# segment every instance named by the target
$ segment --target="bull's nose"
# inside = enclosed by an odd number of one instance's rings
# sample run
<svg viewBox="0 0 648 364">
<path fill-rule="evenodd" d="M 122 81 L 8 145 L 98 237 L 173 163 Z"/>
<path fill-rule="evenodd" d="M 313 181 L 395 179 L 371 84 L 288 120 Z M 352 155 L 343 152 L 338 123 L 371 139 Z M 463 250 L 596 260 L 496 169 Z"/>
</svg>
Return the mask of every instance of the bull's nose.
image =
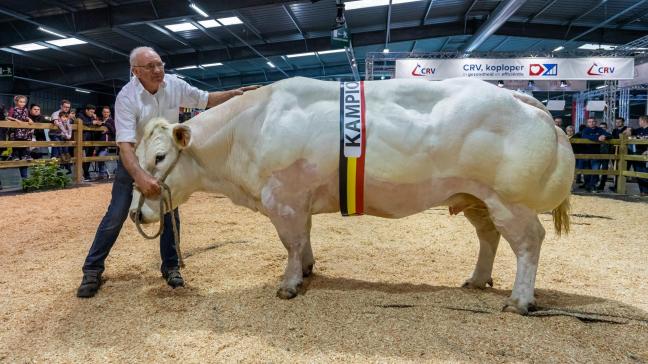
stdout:
<svg viewBox="0 0 648 364">
<path fill-rule="evenodd" d="M 141 213 L 137 210 L 131 210 L 129 213 L 129 215 L 132 221 L 136 223 L 139 222 L 141 222 Z"/>
</svg>

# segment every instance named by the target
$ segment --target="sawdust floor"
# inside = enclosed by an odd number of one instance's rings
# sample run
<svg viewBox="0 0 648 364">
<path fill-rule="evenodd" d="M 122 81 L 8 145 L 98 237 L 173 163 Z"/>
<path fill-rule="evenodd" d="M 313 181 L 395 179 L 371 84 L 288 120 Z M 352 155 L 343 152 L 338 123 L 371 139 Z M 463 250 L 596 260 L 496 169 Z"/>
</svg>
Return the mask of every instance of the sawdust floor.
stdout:
<svg viewBox="0 0 648 364">
<path fill-rule="evenodd" d="M 268 219 L 214 195 L 197 194 L 181 209 L 187 288 L 170 290 L 158 275 L 159 253 L 157 243 L 140 238 L 131 222 L 127 222 L 108 260 L 104 287 L 94 299 L 82 300 L 75 297 L 82 264 L 97 225 L 109 200 L 110 184 L 59 191 L 0 197 L 0 208 L 4 214 L 0 237 L 0 361 L 11 362 L 260 362 L 408 362 L 433 361 L 504 362 L 648 362 L 648 209 L 646 204 L 577 196 L 573 197 L 573 234 L 558 240 L 553 231 L 549 215 L 540 215 L 547 230 L 537 282 L 537 299 L 540 306 L 595 313 L 616 323 L 601 322 L 589 317 L 523 317 L 499 312 L 513 284 L 515 263 L 510 247 L 502 240 L 494 268 L 495 288 L 479 291 L 459 288 L 475 266 L 478 244 L 472 228 L 463 216 L 449 216 L 444 208 L 433 209 L 405 219 L 389 220 L 369 217 L 342 218 L 335 214 L 314 216 L 312 240 L 317 263 L 304 295 L 287 302 L 274 297 L 287 255 Z"/>
</svg>

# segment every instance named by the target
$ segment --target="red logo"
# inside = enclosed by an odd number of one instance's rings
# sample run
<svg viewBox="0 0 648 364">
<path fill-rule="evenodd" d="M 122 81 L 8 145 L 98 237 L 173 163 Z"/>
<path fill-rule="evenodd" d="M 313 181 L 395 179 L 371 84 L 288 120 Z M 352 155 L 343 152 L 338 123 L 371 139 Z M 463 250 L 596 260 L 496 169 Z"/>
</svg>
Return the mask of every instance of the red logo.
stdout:
<svg viewBox="0 0 648 364">
<path fill-rule="evenodd" d="M 416 77 L 420 77 L 425 76 L 434 75 L 436 69 L 431 67 L 423 67 L 422 68 L 420 64 L 417 64 L 415 68 L 412 70 L 411 75 Z"/>
<path fill-rule="evenodd" d="M 541 64 L 531 64 L 529 67 L 529 75 L 532 76 L 539 76 L 543 74 L 546 70 L 544 66 Z"/>
<path fill-rule="evenodd" d="M 587 74 L 593 76 L 600 76 L 608 74 L 613 74 L 615 71 L 615 67 L 603 66 L 599 66 L 595 63 L 588 69 Z"/>
</svg>

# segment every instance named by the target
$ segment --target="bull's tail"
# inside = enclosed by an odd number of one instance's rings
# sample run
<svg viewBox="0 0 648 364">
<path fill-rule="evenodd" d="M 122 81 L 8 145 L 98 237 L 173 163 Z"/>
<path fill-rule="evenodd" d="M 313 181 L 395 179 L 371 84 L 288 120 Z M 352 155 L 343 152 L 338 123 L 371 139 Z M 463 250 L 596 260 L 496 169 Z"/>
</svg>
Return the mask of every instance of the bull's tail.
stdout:
<svg viewBox="0 0 648 364">
<path fill-rule="evenodd" d="M 569 216 L 570 208 L 570 200 L 568 195 L 559 206 L 552 211 L 554 225 L 556 232 L 559 236 L 563 233 L 568 234 L 570 230 L 570 214 Z"/>
</svg>

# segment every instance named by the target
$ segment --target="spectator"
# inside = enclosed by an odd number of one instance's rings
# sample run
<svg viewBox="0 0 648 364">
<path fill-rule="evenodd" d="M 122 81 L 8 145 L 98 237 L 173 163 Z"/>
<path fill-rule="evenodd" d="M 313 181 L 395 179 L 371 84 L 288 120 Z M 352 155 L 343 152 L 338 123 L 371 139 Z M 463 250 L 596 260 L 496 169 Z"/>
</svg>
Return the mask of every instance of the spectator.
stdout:
<svg viewBox="0 0 648 364">
<path fill-rule="evenodd" d="M 71 102 L 66 99 L 62 99 L 60 105 L 60 109 L 51 114 L 51 119 L 52 121 L 57 120 L 59 117 L 59 113 L 63 111 L 67 112 L 68 114 L 71 110 Z M 69 118 L 69 114 L 68 119 L 72 122 L 74 119 Z"/>
<path fill-rule="evenodd" d="M 584 154 L 585 152 L 583 148 L 585 146 L 582 144 L 571 144 L 574 154 Z M 579 125 L 579 129 L 578 133 L 574 134 L 571 139 L 579 139 L 583 138 L 582 133 L 586 126 L 583 124 Z M 576 159 L 576 170 L 580 170 L 584 169 L 584 164 L 585 160 L 580 159 Z M 576 177 L 576 183 L 581 185 L 579 186 L 584 188 L 584 183 L 582 174 L 578 174 Z"/>
<path fill-rule="evenodd" d="M 101 141 L 115 141 L 115 126 L 114 121 L 111 116 L 111 111 L 109 106 L 105 106 L 102 108 L 101 125 L 108 129 L 102 133 L 101 137 Z M 102 161 L 98 163 L 99 174 L 100 178 L 104 178 L 109 179 L 110 175 L 107 170 L 106 163 Z M 107 156 L 109 153 L 108 147 L 99 147 L 97 155 L 100 156 Z"/>
<path fill-rule="evenodd" d="M 625 119 L 622 117 L 617 117 L 615 120 L 615 127 L 612 131 L 612 139 L 620 139 L 620 135 L 627 129 L 627 126 L 625 126 Z"/>
<path fill-rule="evenodd" d="M 14 107 L 10 108 L 7 119 L 11 121 L 14 121 L 30 125 L 34 123 L 29 117 L 29 113 L 26 107 L 27 101 L 27 97 L 22 95 L 18 95 L 14 97 Z M 31 141 L 33 134 L 33 129 L 23 128 L 15 128 L 10 134 L 10 140 L 21 141 Z M 15 147 L 13 150 L 13 160 L 32 160 L 31 156 L 28 155 L 26 147 Z"/>
<path fill-rule="evenodd" d="M 597 187 L 597 191 L 603 192 L 608 179 L 608 175 L 604 174 L 600 176 L 600 181 Z M 600 154 L 612 154 L 613 149 L 610 144 L 604 143 L 600 145 Z M 600 169 L 603 171 L 607 171 L 609 168 L 609 159 L 603 159 L 599 162 L 601 162 Z M 599 123 L 599 127 L 607 131 L 608 125 L 604 122 Z"/>
<path fill-rule="evenodd" d="M 554 122 L 555 126 L 561 129 L 562 131 L 563 127 L 563 119 L 560 117 L 554 117 Z"/>
<path fill-rule="evenodd" d="M 61 111 L 57 113 L 57 119 L 53 120 L 53 122 L 57 127 L 59 129 L 53 129 L 49 132 L 51 141 L 68 141 L 72 139 L 72 129 L 69 118 L 69 112 L 65 111 Z M 60 158 L 64 162 L 68 162 L 70 158 L 69 147 L 52 147 L 52 157 L 56 158 Z M 69 164 L 64 164 L 66 170 L 71 172 Z"/>
<path fill-rule="evenodd" d="M 639 128 L 632 129 L 630 127 L 623 132 L 627 135 L 639 139 L 648 140 L 648 115 L 639 116 Z M 641 196 L 648 196 L 648 179 L 644 178 L 637 178 L 640 190 Z M 642 162 L 638 161 L 634 163 L 634 168 L 636 172 L 644 173 L 648 173 L 647 162 Z M 635 148 L 634 154 L 648 156 L 648 145 L 644 145 L 636 144 L 634 150 Z"/>
<path fill-rule="evenodd" d="M 29 110 L 29 116 L 32 121 L 36 123 L 46 123 L 47 121 L 42 114 L 40 105 L 32 103 Z M 47 148 L 33 148 L 30 154 L 33 158 L 40 158 L 43 156 L 48 154 Z M 34 135 L 33 140 L 38 141 L 46 141 L 45 129 L 33 129 Z"/>
<path fill-rule="evenodd" d="M 582 137 L 591 141 L 598 142 L 602 142 L 611 137 L 611 134 L 596 125 L 596 119 L 592 117 L 587 119 L 587 126 L 582 133 Z M 599 180 L 598 175 L 585 175 L 584 179 L 585 181 L 585 189 L 589 192 L 595 192 Z M 600 154 L 601 152 L 600 145 L 596 144 L 584 144 L 583 147 L 584 154 Z M 601 165 L 601 161 L 596 159 L 588 159 L 584 161 L 584 169 L 599 170 Z"/>
<path fill-rule="evenodd" d="M 612 139 L 620 139 L 622 134 L 627 128 L 627 126 L 625 126 L 625 119 L 622 117 L 617 117 L 615 120 L 615 127 L 612 131 Z M 610 187 L 610 190 L 615 191 L 617 190 L 619 176 L 615 176 L 614 181 L 614 187 Z M 628 161 L 627 165 L 628 170 L 632 164 L 632 161 Z"/>
<path fill-rule="evenodd" d="M 568 125 L 565 130 L 566 133 L 568 137 L 569 138 L 571 139 L 575 135 L 574 131 L 574 127 L 572 125 Z"/>
<path fill-rule="evenodd" d="M 89 127 L 98 125 L 100 123 L 95 114 L 96 107 L 91 104 L 87 104 L 84 109 L 83 113 L 79 115 L 84 127 Z M 90 171 L 89 173 L 90 162 L 83 162 L 83 178 L 84 182 L 90 182 Z M 96 132 L 90 131 L 83 131 L 83 141 L 95 141 L 99 138 L 95 138 L 93 134 Z M 84 147 L 83 150 L 86 157 L 90 157 L 93 156 L 95 149 L 94 147 Z"/>
</svg>

